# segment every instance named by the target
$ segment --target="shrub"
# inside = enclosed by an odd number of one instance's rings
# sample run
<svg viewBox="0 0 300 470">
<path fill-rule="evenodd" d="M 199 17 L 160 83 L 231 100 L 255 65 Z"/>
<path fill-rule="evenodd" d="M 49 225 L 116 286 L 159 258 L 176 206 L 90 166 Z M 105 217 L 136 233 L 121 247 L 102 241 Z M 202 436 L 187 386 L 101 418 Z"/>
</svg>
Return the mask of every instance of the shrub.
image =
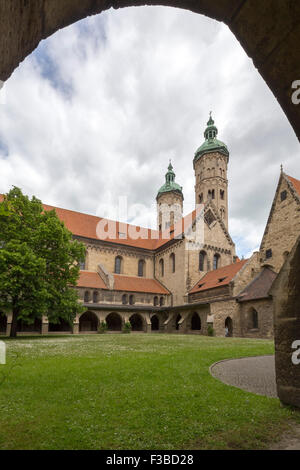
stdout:
<svg viewBox="0 0 300 470">
<path fill-rule="evenodd" d="M 209 334 L 207 335 L 212 337 L 215 336 L 215 332 L 212 325 L 208 325 L 207 332 Z"/>
<path fill-rule="evenodd" d="M 124 334 L 128 334 L 131 333 L 132 329 L 131 323 L 130 322 L 126 322 L 123 327 L 122 331 Z"/>
<path fill-rule="evenodd" d="M 108 329 L 107 323 L 104 321 L 102 321 L 98 327 L 98 334 L 105 334 Z"/>
</svg>

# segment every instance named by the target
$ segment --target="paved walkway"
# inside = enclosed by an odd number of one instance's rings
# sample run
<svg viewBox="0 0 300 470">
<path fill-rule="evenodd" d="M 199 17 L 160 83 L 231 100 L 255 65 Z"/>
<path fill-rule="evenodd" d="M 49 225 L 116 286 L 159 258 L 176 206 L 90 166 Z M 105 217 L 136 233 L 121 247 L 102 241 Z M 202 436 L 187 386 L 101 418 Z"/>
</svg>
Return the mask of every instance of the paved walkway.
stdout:
<svg viewBox="0 0 300 470">
<path fill-rule="evenodd" d="M 211 374 L 216 378 L 229 385 L 235 386 L 244 390 L 257 394 L 272 397 L 277 397 L 275 374 L 275 361 L 274 356 L 259 356 L 257 357 L 253 357 L 238 359 L 227 360 L 216 363 L 211 368 Z"/>
<path fill-rule="evenodd" d="M 213 365 L 210 370 L 212 375 L 226 384 L 231 385 L 256 394 L 272 397 L 277 397 L 275 375 L 275 360 L 274 356 L 259 356 L 246 358 L 221 361 Z M 290 429 L 283 434 L 280 441 L 273 444 L 269 450 L 300 450 L 300 426 L 292 423 Z"/>
</svg>

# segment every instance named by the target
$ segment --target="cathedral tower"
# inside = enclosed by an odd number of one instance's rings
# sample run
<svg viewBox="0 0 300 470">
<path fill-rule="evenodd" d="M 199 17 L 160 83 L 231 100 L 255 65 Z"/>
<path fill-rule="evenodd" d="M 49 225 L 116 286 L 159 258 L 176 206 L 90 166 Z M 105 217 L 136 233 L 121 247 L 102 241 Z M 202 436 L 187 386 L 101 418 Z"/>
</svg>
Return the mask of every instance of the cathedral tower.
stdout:
<svg viewBox="0 0 300 470">
<path fill-rule="evenodd" d="M 174 225 L 176 222 L 182 218 L 183 210 L 183 202 L 184 198 L 183 196 L 182 187 L 178 185 L 175 181 L 175 175 L 171 161 L 168 168 L 168 171 L 165 176 L 166 180 L 165 184 L 162 186 L 158 192 L 156 200 L 157 200 L 157 222 L 158 230 L 163 231 L 169 227 Z"/>
<path fill-rule="evenodd" d="M 228 186 L 227 173 L 229 158 L 229 152 L 227 146 L 222 142 L 217 139 L 218 131 L 211 114 L 204 135 L 205 141 L 200 148 L 196 151 L 193 163 L 195 172 L 195 188 L 196 204 L 205 204 L 209 201 L 213 202 L 217 209 L 221 218 L 228 230 Z"/>
</svg>

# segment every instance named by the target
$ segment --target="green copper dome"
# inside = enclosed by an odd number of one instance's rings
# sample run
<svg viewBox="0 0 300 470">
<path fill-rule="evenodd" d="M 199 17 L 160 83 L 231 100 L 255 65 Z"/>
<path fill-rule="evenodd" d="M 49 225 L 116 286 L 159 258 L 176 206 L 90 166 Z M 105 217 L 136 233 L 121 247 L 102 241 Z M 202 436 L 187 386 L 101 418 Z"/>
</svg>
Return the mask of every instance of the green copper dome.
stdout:
<svg viewBox="0 0 300 470">
<path fill-rule="evenodd" d="M 182 189 L 182 187 L 175 182 L 175 176 L 176 176 L 173 170 L 173 165 L 172 167 L 171 161 L 168 168 L 168 171 L 165 176 L 166 180 L 165 184 L 159 189 L 157 197 L 164 193 L 175 191 L 179 193 L 183 196 Z"/>
<path fill-rule="evenodd" d="M 207 124 L 207 127 L 204 133 L 205 141 L 198 149 L 195 154 L 194 163 L 203 155 L 209 153 L 217 151 L 229 157 L 229 152 L 226 144 L 216 138 L 218 134 L 218 130 L 210 113 L 210 118 Z"/>
</svg>

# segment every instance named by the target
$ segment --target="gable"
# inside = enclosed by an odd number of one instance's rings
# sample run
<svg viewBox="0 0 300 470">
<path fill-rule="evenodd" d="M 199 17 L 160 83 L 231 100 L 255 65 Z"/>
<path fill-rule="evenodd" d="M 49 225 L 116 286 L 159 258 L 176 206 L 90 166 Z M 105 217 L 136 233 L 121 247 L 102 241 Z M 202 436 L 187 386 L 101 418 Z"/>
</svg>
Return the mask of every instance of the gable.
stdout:
<svg viewBox="0 0 300 470">
<path fill-rule="evenodd" d="M 261 258 L 261 262 L 269 264 L 278 273 L 284 261 L 284 257 L 290 252 L 300 232 L 300 192 L 300 181 L 287 175 L 282 172 L 280 176 L 268 219 L 260 247 Z"/>
</svg>

